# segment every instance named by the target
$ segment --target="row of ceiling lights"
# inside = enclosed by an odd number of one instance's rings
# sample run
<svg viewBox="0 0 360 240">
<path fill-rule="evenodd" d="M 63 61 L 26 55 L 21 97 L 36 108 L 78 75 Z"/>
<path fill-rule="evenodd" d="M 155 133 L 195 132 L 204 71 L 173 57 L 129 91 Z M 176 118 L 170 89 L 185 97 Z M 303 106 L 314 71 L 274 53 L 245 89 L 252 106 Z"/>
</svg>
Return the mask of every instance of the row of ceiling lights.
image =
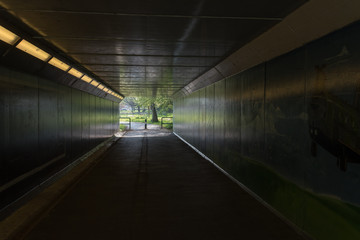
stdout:
<svg viewBox="0 0 360 240">
<path fill-rule="evenodd" d="M 17 35 L 5 28 L 0 25 L 0 40 L 5 42 L 11 45 L 16 45 L 15 47 L 39 59 L 52 65 L 57 68 L 74 76 L 75 77 L 80 79 L 94 86 L 108 94 L 110 94 L 121 100 L 124 98 L 122 96 L 105 87 L 104 85 L 91 78 L 83 73 L 70 66 L 53 56 L 46 52 L 29 42 L 24 39 L 22 39 Z"/>
</svg>

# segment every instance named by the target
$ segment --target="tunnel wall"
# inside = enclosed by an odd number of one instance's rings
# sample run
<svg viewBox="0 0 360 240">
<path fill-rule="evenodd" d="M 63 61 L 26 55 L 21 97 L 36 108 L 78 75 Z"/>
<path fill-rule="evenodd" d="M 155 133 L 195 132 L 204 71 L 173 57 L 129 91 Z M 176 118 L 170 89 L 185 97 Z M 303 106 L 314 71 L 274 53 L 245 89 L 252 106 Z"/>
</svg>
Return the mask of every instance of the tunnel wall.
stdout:
<svg viewBox="0 0 360 240">
<path fill-rule="evenodd" d="M 112 136 L 118 128 L 118 118 L 119 114 L 118 103 L 89 94 L 43 78 L 13 70 L 0 66 L 0 150 L 1 154 L 0 161 L 0 187 L 21 176 L 49 163 L 65 166 L 107 139 Z"/>
<path fill-rule="evenodd" d="M 360 191 L 360 106 L 360 23 L 356 23 L 291 52 L 203 88 L 185 97 L 174 99 L 174 131 L 181 137 L 213 161 L 219 166 L 305 232 L 316 239 L 360 239 Z"/>
</svg>

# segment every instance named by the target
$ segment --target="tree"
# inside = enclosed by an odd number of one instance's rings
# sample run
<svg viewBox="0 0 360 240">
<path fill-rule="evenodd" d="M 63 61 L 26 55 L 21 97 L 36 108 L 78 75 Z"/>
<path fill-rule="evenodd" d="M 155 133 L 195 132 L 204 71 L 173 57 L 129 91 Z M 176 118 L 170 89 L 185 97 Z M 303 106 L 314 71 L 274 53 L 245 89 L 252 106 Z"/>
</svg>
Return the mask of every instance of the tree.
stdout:
<svg viewBox="0 0 360 240">
<path fill-rule="evenodd" d="M 122 102 L 130 106 L 132 111 L 132 113 L 133 113 L 136 106 L 137 106 L 136 101 L 137 100 L 133 97 L 126 97 Z"/>
<path fill-rule="evenodd" d="M 137 97 L 137 103 L 142 106 L 150 108 L 152 113 L 152 122 L 159 122 L 156 108 L 156 98 L 141 97 Z"/>
<path fill-rule="evenodd" d="M 152 118 L 152 122 L 159 122 L 157 113 L 155 105 L 155 101 L 152 103 L 151 104 Z"/>
<path fill-rule="evenodd" d="M 158 111 L 162 114 L 172 113 L 173 111 L 173 103 L 171 99 L 169 98 L 161 97 L 157 97 L 155 102 L 157 106 Z"/>
<path fill-rule="evenodd" d="M 152 117 L 151 121 L 154 122 L 158 122 L 158 112 L 161 114 L 171 113 L 173 109 L 173 104 L 171 99 L 163 97 L 159 97 L 155 98 L 155 97 L 150 98 L 146 97 L 127 97 L 122 101 L 124 101 L 131 106 L 133 106 L 137 108 L 139 113 L 141 108 L 146 108 L 152 111 Z"/>
</svg>

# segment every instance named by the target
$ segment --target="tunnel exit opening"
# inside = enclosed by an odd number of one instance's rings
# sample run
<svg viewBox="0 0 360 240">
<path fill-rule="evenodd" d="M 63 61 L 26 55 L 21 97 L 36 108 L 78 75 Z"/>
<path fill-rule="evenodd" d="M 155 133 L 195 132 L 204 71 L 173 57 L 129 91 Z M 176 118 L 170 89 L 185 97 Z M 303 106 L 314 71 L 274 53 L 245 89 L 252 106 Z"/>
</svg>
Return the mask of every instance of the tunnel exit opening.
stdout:
<svg viewBox="0 0 360 240">
<path fill-rule="evenodd" d="M 120 131 L 136 130 L 140 130 L 144 129 L 153 130 L 167 129 L 172 131 L 173 125 L 173 103 L 171 99 L 163 97 L 127 97 L 119 104 L 120 119 L 120 123 L 119 127 Z"/>
</svg>

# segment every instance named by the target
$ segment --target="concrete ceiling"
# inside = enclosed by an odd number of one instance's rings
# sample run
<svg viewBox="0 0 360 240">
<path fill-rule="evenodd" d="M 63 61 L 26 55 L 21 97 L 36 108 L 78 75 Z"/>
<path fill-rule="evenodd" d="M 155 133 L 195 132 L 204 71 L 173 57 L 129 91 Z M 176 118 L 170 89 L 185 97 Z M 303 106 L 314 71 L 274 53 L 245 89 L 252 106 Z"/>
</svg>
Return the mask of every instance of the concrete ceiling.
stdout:
<svg viewBox="0 0 360 240">
<path fill-rule="evenodd" d="M 45 40 L 62 50 L 64 54 L 75 60 L 117 91 L 126 96 L 172 96 L 194 80 L 211 69 L 232 53 L 283 20 L 290 13 L 306 2 L 306 0 L 246 0 L 238 1 L 190 0 L 177 1 L 161 0 L 134 0 L 130 1 L 108 0 L 99 1 L 83 0 L 64 1 L 60 0 L 1 0 L 2 11 L 7 11 L 35 30 L 38 34 L 33 34 L 32 38 L 36 39 Z"/>
</svg>

